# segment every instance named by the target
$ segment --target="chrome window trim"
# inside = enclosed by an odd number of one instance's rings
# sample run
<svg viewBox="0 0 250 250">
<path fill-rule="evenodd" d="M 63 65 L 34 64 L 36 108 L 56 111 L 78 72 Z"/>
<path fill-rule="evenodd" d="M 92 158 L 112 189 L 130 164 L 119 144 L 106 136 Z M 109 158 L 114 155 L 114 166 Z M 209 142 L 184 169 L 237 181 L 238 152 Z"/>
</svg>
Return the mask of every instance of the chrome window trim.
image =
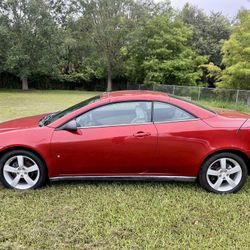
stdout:
<svg viewBox="0 0 250 250">
<path fill-rule="evenodd" d="M 90 176 L 63 176 L 51 177 L 50 180 L 53 181 L 60 181 L 62 180 L 67 181 L 76 180 L 80 181 L 85 180 L 87 181 L 92 180 L 94 181 L 99 180 L 105 180 L 110 181 L 115 180 L 113 181 L 120 180 L 124 180 L 124 181 L 128 180 L 137 181 L 135 180 L 142 181 L 140 180 L 149 181 L 176 181 L 195 182 L 197 178 L 198 177 L 192 176 L 155 176 L 151 175 L 145 176 L 134 175 L 128 176 L 116 176 L 118 175 L 110 176 L 111 175 L 103 176 L 94 176 L 88 175 Z"/>
<path fill-rule="evenodd" d="M 146 123 L 136 123 L 124 124 L 108 125 L 91 126 L 87 127 L 76 127 L 79 129 L 84 129 L 97 128 L 101 128 L 112 127 L 127 126 L 133 126 L 142 125 L 146 125 L 153 124 L 153 122 L 150 122 Z"/>
<path fill-rule="evenodd" d="M 196 118 L 192 119 L 186 119 L 180 120 L 168 121 L 154 122 L 152 123 L 157 124 L 172 123 L 184 122 L 193 121 L 201 120 L 201 118 Z"/>
<path fill-rule="evenodd" d="M 98 126 L 82 127 L 77 127 L 78 129 L 82 129 L 99 128 L 113 127 L 126 126 L 132 126 L 143 125 L 156 124 L 173 123 L 181 122 L 196 121 L 201 119 L 199 118 L 194 118 L 196 119 L 180 120 L 170 121 L 156 122 L 140 123 L 123 124 L 113 125 L 108 125 Z"/>
</svg>

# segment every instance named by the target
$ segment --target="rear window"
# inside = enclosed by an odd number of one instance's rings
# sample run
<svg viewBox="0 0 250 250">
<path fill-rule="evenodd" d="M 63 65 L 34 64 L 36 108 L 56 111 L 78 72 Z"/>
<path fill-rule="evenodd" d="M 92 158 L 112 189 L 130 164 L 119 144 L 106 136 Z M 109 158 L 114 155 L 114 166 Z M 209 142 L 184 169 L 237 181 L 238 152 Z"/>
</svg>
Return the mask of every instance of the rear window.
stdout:
<svg viewBox="0 0 250 250">
<path fill-rule="evenodd" d="M 195 119 L 197 117 L 195 117 L 191 114 L 180 108 L 170 104 L 161 102 L 154 102 L 154 106 L 153 119 L 154 122 L 162 122 L 179 121 L 183 121 Z"/>
</svg>

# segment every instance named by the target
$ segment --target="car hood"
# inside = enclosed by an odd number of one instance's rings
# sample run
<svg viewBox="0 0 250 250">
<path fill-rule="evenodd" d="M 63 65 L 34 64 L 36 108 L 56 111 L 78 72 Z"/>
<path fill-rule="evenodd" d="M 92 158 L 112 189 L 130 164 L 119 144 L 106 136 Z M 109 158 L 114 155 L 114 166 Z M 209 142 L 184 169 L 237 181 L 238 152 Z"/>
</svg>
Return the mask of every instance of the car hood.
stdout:
<svg viewBox="0 0 250 250">
<path fill-rule="evenodd" d="M 39 115 L 33 116 L 21 118 L 0 123 L 0 132 L 4 132 L 14 130 L 25 129 L 29 128 L 38 127 L 39 120 L 45 116 L 47 114 L 43 114 Z"/>
</svg>

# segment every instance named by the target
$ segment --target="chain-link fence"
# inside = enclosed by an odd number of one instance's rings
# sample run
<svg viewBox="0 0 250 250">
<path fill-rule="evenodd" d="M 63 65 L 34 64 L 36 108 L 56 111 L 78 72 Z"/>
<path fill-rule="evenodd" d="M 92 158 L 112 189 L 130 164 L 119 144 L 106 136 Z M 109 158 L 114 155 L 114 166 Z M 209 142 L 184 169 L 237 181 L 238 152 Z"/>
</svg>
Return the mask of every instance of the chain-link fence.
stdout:
<svg viewBox="0 0 250 250">
<path fill-rule="evenodd" d="M 189 98 L 192 100 L 216 101 L 221 102 L 227 102 L 238 105 L 246 105 L 250 106 L 250 90 L 223 89 L 219 88 L 211 88 L 191 86 L 164 85 L 154 85 L 132 84 L 127 84 L 127 89 L 132 90 L 150 90 L 159 91 L 178 96 Z"/>
</svg>

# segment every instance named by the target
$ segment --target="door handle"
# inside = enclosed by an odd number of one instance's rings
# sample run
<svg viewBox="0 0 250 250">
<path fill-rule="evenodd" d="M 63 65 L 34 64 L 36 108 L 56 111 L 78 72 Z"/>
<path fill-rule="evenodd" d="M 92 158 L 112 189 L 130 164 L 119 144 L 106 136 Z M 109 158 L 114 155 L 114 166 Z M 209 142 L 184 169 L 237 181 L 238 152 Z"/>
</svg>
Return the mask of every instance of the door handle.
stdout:
<svg viewBox="0 0 250 250">
<path fill-rule="evenodd" d="M 139 131 L 133 134 L 133 136 L 137 138 L 142 138 L 148 136 L 152 135 L 150 134 L 152 133 L 141 131 Z"/>
</svg>

